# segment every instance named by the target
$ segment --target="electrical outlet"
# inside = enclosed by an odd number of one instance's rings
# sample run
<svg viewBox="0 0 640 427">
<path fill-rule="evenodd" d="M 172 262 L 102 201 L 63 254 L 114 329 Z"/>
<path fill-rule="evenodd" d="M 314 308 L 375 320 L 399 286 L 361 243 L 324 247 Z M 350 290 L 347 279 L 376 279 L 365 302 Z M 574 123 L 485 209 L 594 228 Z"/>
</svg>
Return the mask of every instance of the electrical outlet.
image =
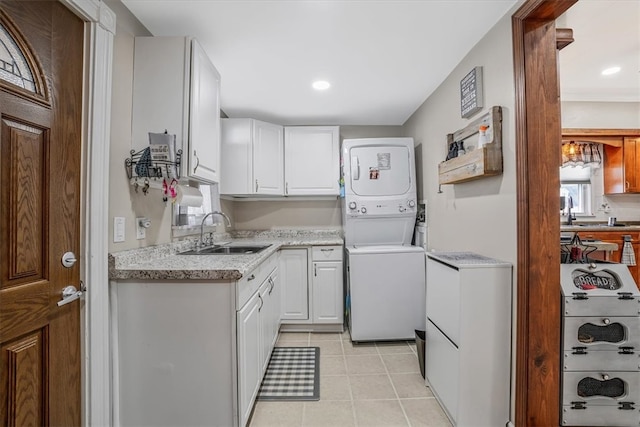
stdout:
<svg viewBox="0 0 640 427">
<path fill-rule="evenodd" d="M 144 220 L 147 218 L 140 217 L 136 219 L 136 239 L 140 240 L 146 238 L 146 229 L 143 224 L 144 224 Z"/>
<path fill-rule="evenodd" d="M 121 242 L 125 241 L 125 217 L 114 217 L 113 238 L 114 243 Z"/>
</svg>

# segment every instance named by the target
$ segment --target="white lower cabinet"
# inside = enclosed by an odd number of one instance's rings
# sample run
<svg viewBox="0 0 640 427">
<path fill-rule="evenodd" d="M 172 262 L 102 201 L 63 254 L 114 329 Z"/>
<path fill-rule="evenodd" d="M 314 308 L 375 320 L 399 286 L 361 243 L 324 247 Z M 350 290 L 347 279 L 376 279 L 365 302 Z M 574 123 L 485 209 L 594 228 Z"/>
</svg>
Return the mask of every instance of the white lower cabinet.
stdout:
<svg viewBox="0 0 640 427">
<path fill-rule="evenodd" d="M 237 347 L 238 369 L 238 400 L 240 416 L 240 425 L 245 425 L 246 421 L 249 417 L 252 409 L 252 405 L 258 392 L 262 374 L 262 366 L 260 342 L 261 342 L 260 332 L 260 314 L 262 303 L 259 293 L 255 293 L 253 297 L 246 303 L 242 309 L 237 312 Z"/>
<path fill-rule="evenodd" d="M 342 331 L 343 325 L 344 311 L 342 246 L 316 246 L 305 248 L 281 249 L 280 270 L 282 288 L 282 307 L 281 314 L 283 330 L 329 330 Z"/>
<path fill-rule="evenodd" d="M 277 287 L 277 267 L 263 281 L 257 291 L 237 313 L 237 326 L 238 390 L 238 400 L 241 426 L 246 425 L 250 415 L 276 339 L 279 325 L 279 317 L 274 316 L 274 312 L 279 308 L 274 291 Z"/>
<path fill-rule="evenodd" d="M 294 321 L 309 320 L 308 291 L 308 250 L 305 248 L 293 248 L 291 249 L 282 249 L 280 253 L 280 279 L 282 287 L 281 302 L 281 317 L 284 322 L 293 320 Z"/>
<path fill-rule="evenodd" d="M 131 280 L 111 282 L 111 304 L 113 324 L 115 389 L 117 404 L 113 406 L 117 426 L 160 425 L 201 426 L 207 425 L 244 427 L 247 423 L 266 367 L 278 334 L 280 319 L 280 285 L 278 277 L 278 253 L 275 253 L 238 281 L 180 280 Z"/>
<path fill-rule="evenodd" d="M 343 273 L 342 252 L 341 247 L 313 247 L 313 273 L 312 286 L 313 308 L 313 323 L 343 323 Z"/>
</svg>

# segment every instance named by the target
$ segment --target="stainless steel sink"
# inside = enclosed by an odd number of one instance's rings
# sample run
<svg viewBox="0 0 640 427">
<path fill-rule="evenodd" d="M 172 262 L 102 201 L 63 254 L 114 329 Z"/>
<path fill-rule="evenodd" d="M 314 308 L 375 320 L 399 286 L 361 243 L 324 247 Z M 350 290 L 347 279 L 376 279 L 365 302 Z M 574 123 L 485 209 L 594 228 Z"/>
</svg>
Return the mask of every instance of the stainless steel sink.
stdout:
<svg viewBox="0 0 640 427">
<path fill-rule="evenodd" d="M 179 255 L 228 255 L 251 254 L 256 254 L 271 246 L 272 245 L 235 245 L 231 244 L 229 245 L 223 245 L 203 248 L 199 250 L 192 250 L 179 253 Z"/>
</svg>

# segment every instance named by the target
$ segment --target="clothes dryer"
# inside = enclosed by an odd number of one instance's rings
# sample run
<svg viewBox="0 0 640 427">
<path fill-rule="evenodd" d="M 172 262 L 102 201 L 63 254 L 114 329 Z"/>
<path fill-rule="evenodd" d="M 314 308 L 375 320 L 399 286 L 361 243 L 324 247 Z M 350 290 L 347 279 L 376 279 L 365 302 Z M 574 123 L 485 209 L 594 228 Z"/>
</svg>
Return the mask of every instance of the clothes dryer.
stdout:
<svg viewBox="0 0 640 427">
<path fill-rule="evenodd" d="M 342 148 L 342 167 L 345 186 L 345 196 L 343 200 L 343 222 L 346 252 L 347 306 L 347 319 L 352 341 L 404 340 L 414 338 L 416 329 L 424 329 L 425 319 L 425 253 L 423 247 L 411 246 L 417 211 L 414 147 L 413 138 L 367 138 L 344 140 Z"/>
</svg>

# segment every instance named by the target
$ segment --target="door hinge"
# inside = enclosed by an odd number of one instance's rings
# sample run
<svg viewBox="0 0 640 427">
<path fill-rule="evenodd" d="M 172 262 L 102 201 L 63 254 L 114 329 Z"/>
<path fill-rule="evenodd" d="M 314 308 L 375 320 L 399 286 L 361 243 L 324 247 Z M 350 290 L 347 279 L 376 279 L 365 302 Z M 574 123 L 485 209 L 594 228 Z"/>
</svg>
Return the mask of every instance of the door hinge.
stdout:
<svg viewBox="0 0 640 427">
<path fill-rule="evenodd" d="M 584 292 L 575 292 L 572 294 L 574 300 L 587 300 L 588 298 L 586 293 Z"/>
<path fill-rule="evenodd" d="M 635 410 L 635 402 L 619 402 L 619 406 L 618 409 L 621 410 Z"/>
<path fill-rule="evenodd" d="M 619 297 L 618 298 L 618 299 L 623 300 L 632 300 L 634 299 L 631 292 L 618 292 Z"/>
<path fill-rule="evenodd" d="M 587 353 L 587 347 L 573 347 L 572 350 L 573 348 L 572 354 L 579 355 L 586 355 Z"/>
<path fill-rule="evenodd" d="M 587 403 L 585 402 L 571 402 L 571 409 L 575 409 L 582 410 L 587 409 L 586 407 Z"/>
</svg>

